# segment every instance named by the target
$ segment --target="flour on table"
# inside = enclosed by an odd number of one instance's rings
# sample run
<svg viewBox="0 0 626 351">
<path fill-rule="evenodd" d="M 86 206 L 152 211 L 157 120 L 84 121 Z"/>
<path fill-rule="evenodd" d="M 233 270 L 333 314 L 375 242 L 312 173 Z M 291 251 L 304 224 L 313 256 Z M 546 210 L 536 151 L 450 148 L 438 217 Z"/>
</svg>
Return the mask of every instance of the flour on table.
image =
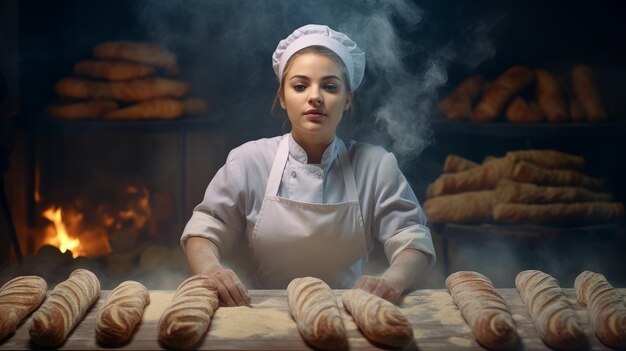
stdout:
<svg viewBox="0 0 626 351">
<path fill-rule="evenodd" d="M 470 347 L 472 344 L 472 340 L 466 339 L 467 338 L 456 337 L 452 336 L 454 337 L 449 337 L 448 340 L 451 343 L 457 346 L 466 347 Z"/>
<path fill-rule="evenodd" d="M 150 303 L 146 306 L 142 320 L 145 321 L 155 321 L 159 320 L 162 314 L 171 301 L 173 297 L 173 293 L 169 292 L 162 291 L 150 292 Z"/>
<path fill-rule="evenodd" d="M 244 338 L 254 336 L 262 338 L 273 338 L 283 335 L 298 335 L 297 326 L 287 312 L 272 309 L 262 308 L 253 308 L 245 306 L 239 307 L 222 307 L 217 310 L 211 324 L 208 334 L 209 339 L 213 337 L 224 338 Z"/>
</svg>

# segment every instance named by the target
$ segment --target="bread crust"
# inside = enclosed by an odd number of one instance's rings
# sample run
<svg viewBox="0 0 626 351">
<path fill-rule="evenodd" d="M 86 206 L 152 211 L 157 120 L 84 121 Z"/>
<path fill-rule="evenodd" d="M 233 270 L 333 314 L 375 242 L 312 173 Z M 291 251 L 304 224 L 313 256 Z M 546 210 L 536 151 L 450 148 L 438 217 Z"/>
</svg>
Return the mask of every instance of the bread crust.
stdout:
<svg viewBox="0 0 626 351">
<path fill-rule="evenodd" d="M 300 333 L 305 342 L 317 348 L 329 350 L 344 349 L 347 345 L 347 338 L 342 316 L 335 297 L 330 287 L 320 279 L 312 277 L 304 277 L 292 280 L 287 288 L 289 309 L 290 313 L 297 325 Z"/>
<path fill-rule="evenodd" d="M 547 149 L 534 149 L 530 150 L 524 150 L 510 151 L 506 153 L 505 157 L 516 163 L 520 161 L 526 161 L 545 168 L 552 169 L 568 169 L 579 170 L 585 168 L 586 164 L 586 161 L 584 157 L 559 151 Z"/>
<path fill-rule="evenodd" d="M 565 99 L 563 90 L 558 80 L 553 74 L 546 70 L 542 69 L 535 69 L 536 81 L 536 93 L 538 104 L 541 109 L 545 114 L 548 122 L 564 122 L 568 120 L 567 106 Z"/>
<path fill-rule="evenodd" d="M 507 103 L 522 89 L 535 81 L 535 73 L 527 67 L 519 65 L 510 68 L 503 73 L 494 81 L 488 84 L 478 104 L 472 114 L 472 120 L 478 122 L 487 122 L 496 119 L 502 112 Z"/>
<path fill-rule="evenodd" d="M 524 161 L 521 161 L 516 163 L 512 173 L 509 179 L 524 183 L 533 183 L 538 185 L 555 186 L 578 186 L 593 189 L 599 189 L 604 185 L 605 179 L 591 177 L 577 171 L 565 169 L 550 169 L 538 166 L 532 163 Z"/>
<path fill-rule="evenodd" d="M 449 275 L 445 282 L 446 287 L 451 295 L 453 300 L 460 310 L 463 317 L 470 327 L 478 343 L 490 349 L 501 350 L 513 347 L 517 342 L 519 338 L 516 325 L 509 308 L 502 296 L 496 290 L 492 282 L 485 276 L 479 273 L 471 271 L 460 271 Z"/>
<path fill-rule="evenodd" d="M 124 281 L 112 290 L 107 296 L 100 308 L 96 317 L 96 339 L 100 344 L 108 347 L 121 345 L 130 339 L 136 327 L 141 321 L 145 308 L 150 302 L 148 290 L 141 283 L 134 281 Z"/>
<path fill-rule="evenodd" d="M 14 333 L 18 326 L 29 314 L 40 306 L 46 296 L 47 288 L 47 284 L 45 280 L 38 276 L 29 275 L 31 276 L 19 276 L 10 280 L 0 287 L 0 341 Z"/>
<path fill-rule="evenodd" d="M 469 160 L 457 155 L 451 154 L 446 157 L 444 164 L 443 171 L 445 173 L 455 173 L 471 169 L 479 166 L 479 164 L 470 160 Z"/>
<path fill-rule="evenodd" d="M 427 187 L 427 197 L 430 198 L 442 195 L 450 194 L 454 194 L 471 191 L 485 190 L 494 189 L 499 179 L 510 177 L 513 171 L 514 165 L 508 158 L 498 158 L 465 171 L 441 175 L 431 184 Z"/>
<path fill-rule="evenodd" d="M 478 222 L 491 221 L 493 218 L 492 214 L 495 203 L 495 192 L 491 190 L 468 192 L 456 194 L 438 196 L 429 199 L 424 202 L 423 207 L 425 213 L 429 221 L 433 223 L 457 223 Z"/>
</svg>

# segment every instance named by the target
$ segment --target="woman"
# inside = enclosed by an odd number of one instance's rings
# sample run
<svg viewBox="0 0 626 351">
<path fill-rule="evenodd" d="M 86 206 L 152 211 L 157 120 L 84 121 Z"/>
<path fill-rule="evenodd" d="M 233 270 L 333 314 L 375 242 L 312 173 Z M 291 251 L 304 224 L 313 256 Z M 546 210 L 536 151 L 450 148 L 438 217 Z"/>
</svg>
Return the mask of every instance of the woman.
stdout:
<svg viewBox="0 0 626 351">
<path fill-rule="evenodd" d="M 234 272 L 221 266 L 220 256 L 228 252 L 238 237 L 244 233 L 253 256 L 255 281 L 259 288 L 284 289 L 293 278 L 313 275 L 323 280 L 333 288 L 361 288 L 396 303 L 402 294 L 435 259 L 431 236 L 425 224 L 425 218 L 414 193 L 399 169 L 395 157 L 380 147 L 340 139 L 335 134 L 344 112 L 350 108 L 354 91 L 363 79 L 365 63 L 364 54 L 348 36 L 321 25 L 308 25 L 298 29 L 279 43 L 273 55 L 273 67 L 279 79 L 278 99 L 281 107 L 285 109 L 292 126 L 291 133 L 282 136 L 249 142 L 231 151 L 225 165 L 218 171 L 208 187 L 203 202 L 197 206 L 181 237 L 181 241 L 193 273 L 213 276 L 218 283 L 219 298 L 229 307 L 249 303 L 248 291 Z M 391 266 L 380 276 L 361 276 L 362 268 L 374 246 L 374 239 L 382 242 Z"/>
</svg>

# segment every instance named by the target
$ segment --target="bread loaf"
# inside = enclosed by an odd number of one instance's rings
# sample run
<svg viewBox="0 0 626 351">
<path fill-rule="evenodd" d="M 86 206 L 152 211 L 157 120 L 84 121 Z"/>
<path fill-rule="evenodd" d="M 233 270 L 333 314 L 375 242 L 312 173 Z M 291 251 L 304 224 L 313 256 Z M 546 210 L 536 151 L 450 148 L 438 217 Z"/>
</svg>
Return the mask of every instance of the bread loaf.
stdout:
<svg viewBox="0 0 626 351">
<path fill-rule="evenodd" d="M 29 314 L 37 308 L 45 298 L 47 290 L 47 284 L 45 280 L 38 276 L 19 276 L 10 280 L 0 287 L 0 341 L 15 332 L 16 328 L 25 318 Z"/>
<path fill-rule="evenodd" d="M 119 41 L 102 42 L 94 48 L 93 53 L 96 58 L 105 59 L 119 59 L 132 61 L 149 64 L 155 66 L 165 68 L 168 73 L 173 74 L 177 73 L 177 57 L 171 52 L 155 44 L 147 42 Z"/>
<path fill-rule="evenodd" d="M 63 343 L 74 328 L 84 317 L 87 312 L 93 304 L 98 299 L 100 292 L 100 284 L 98 278 L 91 272 L 85 269 L 76 269 L 70 275 L 68 279 L 58 284 L 51 292 L 49 296 L 39 309 L 34 313 L 29 331 L 31 339 L 35 344 L 45 347 L 58 347 Z"/>
<path fill-rule="evenodd" d="M 46 113 L 53 117 L 71 120 L 85 118 L 90 118 L 101 117 L 106 113 L 117 109 L 118 105 L 115 101 L 109 100 L 92 100 L 84 102 L 71 103 L 60 105 L 51 105 L 46 108 Z"/>
<path fill-rule="evenodd" d="M 507 158 L 514 162 L 526 161 L 544 168 L 553 169 L 569 169 L 580 170 L 586 166 L 586 161 L 583 157 L 559 151 L 547 149 L 536 149 L 534 150 L 526 150 L 510 151 L 506 153 L 506 158 Z"/>
<path fill-rule="evenodd" d="M 493 217 L 496 221 L 508 223 L 554 224 L 566 225 L 583 224 L 597 224 L 608 223 L 620 220 L 624 217 L 624 207 L 622 203 L 618 202 L 580 202 L 578 203 L 533 204 L 522 204 L 500 203 L 496 204 L 493 209 Z"/>
<path fill-rule="evenodd" d="M 538 166 L 532 163 L 524 161 L 520 161 L 515 166 L 510 177 L 510 179 L 520 182 L 527 183 L 533 183 L 538 185 L 559 186 L 579 186 L 593 189 L 597 189 L 603 186 L 605 179 L 596 178 L 590 177 L 577 171 L 560 169 L 550 169 Z"/>
<path fill-rule="evenodd" d="M 510 348 L 518 342 L 518 337 L 516 326 L 509 308 L 504 300 L 487 277 L 479 273 L 471 271 L 460 271 L 449 275 L 445 282 L 446 287 L 450 293 L 453 300 L 460 310 L 463 317 L 470 327 L 478 343 L 490 349 L 502 350 Z"/>
<path fill-rule="evenodd" d="M 60 80 L 56 83 L 55 88 L 56 93 L 63 97 L 81 99 L 97 99 L 125 101 L 130 102 L 165 97 L 182 97 L 188 92 L 188 83 L 178 80 L 155 77 L 141 78 L 127 81 L 103 82 L 71 77 L 67 77 Z"/>
<path fill-rule="evenodd" d="M 410 323 L 398 307 L 383 299 L 361 289 L 352 289 L 343 293 L 342 297 L 343 305 L 351 316 L 356 324 L 366 337 L 373 342 L 388 346 L 400 348 L 407 346 L 413 342 L 413 329 Z"/>
<path fill-rule="evenodd" d="M 452 93 L 439 103 L 438 107 L 438 111 L 445 115 L 448 119 L 457 120 L 470 119 L 472 111 L 473 103 L 481 91 L 483 84 L 483 78 L 480 76 L 474 76 L 466 79 L 454 89 Z"/>
<path fill-rule="evenodd" d="M 138 102 L 138 103 L 113 111 L 107 113 L 103 116 L 108 119 L 127 119 L 131 120 L 144 119 L 174 119 L 182 116 L 184 112 L 183 105 L 180 100 L 169 98 L 158 98 Z"/>
<path fill-rule="evenodd" d="M 325 349 L 329 350 L 334 349 L 344 349 L 347 345 L 347 339 L 342 316 L 335 297 L 327 284 L 321 280 L 313 277 L 304 277 L 293 279 L 287 287 L 289 310 L 291 315 L 295 321 L 302 336 L 304 341 L 317 348 Z"/>
<path fill-rule="evenodd" d="M 579 348 L 585 343 L 585 336 L 580 324 L 579 317 L 562 291 L 556 279 L 549 275 L 537 270 L 526 270 L 517 274 L 515 284 L 523 302 L 526 306 L 541 338 L 548 346 L 556 348 L 569 350 Z"/>
<path fill-rule="evenodd" d="M 508 106 L 506 110 L 506 118 L 509 122 L 520 123 L 530 123 L 541 122 L 545 120 L 545 116 L 544 113 L 539 106 L 536 101 L 527 102 L 521 97 L 517 95 Z"/>
<path fill-rule="evenodd" d="M 486 122 L 494 120 L 503 110 L 505 105 L 522 89 L 535 81 L 535 75 L 533 71 L 527 67 L 523 66 L 514 66 L 506 71 L 494 81 L 488 84 L 478 104 L 472 114 L 472 120 L 479 122 Z"/>
<path fill-rule="evenodd" d="M 86 60 L 75 63 L 74 72 L 76 75 L 115 81 L 133 79 L 151 75 L 155 72 L 155 68 L 151 66 L 133 62 L 106 60 Z"/>
<path fill-rule="evenodd" d="M 129 340 L 136 327 L 142 318 L 145 308 L 150 302 L 148 290 L 140 283 L 135 281 L 124 281 L 111 291 L 104 301 L 98 312 L 96 319 L 96 339 L 101 345 L 110 347 L 120 345 Z"/>
<path fill-rule="evenodd" d="M 537 101 L 541 109 L 545 114 L 548 122 L 565 122 L 568 118 L 567 107 L 563 91 L 557 78 L 553 74 L 546 70 L 540 69 L 536 69 L 535 71 L 537 83 L 536 88 Z"/>
<path fill-rule="evenodd" d="M 506 179 L 502 179 L 497 185 L 495 191 L 495 201 L 498 203 L 525 203 L 530 204 L 553 203 L 593 202 L 609 202 L 613 200 L 613 196 L 609 193 L 603 192 L 594 192 L 582 187 L 562 187 L 540 186 L 529 183 L 521 183 Z"/>
<path fill-rule="evenodd" d="M 446 158 L 443 169 L 443 173 L 454 173 L 471 169 L 480 165 L 472 161 L 456 155 L 450 154 Z"/>
<path fill-rule="evenodd" d="M 423 208 L 429 221 L 433 223 L 456 223 L 479 222 L 489 221 L 493 219 L 492 214 L 495 203 L 495 193 L 492 189 L 491 190 L 475 191 L 456 194 L 439 196 L 427 199 L 423 204 Z"/>
<path fill-rule="evenodd" d="M 624 300 L 624 296 L 615 289 L 606 279 L 603 275 L 588 271 L 584 271 L 576 277 L 574 286 L 578 301 L 582 306 L 586 306 L 591 324 L 599 340 L 608 346 L 613 348 L 626 349 L 626 304 Z"/>
<path fill-rule="evenodd" d="M 183 281 L 177 289 L 172 300 L 161 316 L 158 323 L 158 339 L 169 348 L 180 349 L 187 349 L 192 347 L 198 343 L 208 330 L 213 316 L 218 307 L 218 301 L 217 284 L 212 277 L 200 275 L 195 275 Z"/>
<path fill-rule="evenodd" d="M 592 68 L 586 65 L 577 65 L 572 70 L 572 87 L 575 96 L 583 108 L 589 121 L 601 121 L 607 119 L 608 115 L 601 100 L 596 81 Z"/>
<path fill-rule="evenodd" d="M 576 97 L 572 96 L 570 96 L 569 105 L 568 104 L 569 115 L 572 121 L 582 121 L 586 119 L 586 115 L 584 110 L 582 106 Z"/>
</svg>

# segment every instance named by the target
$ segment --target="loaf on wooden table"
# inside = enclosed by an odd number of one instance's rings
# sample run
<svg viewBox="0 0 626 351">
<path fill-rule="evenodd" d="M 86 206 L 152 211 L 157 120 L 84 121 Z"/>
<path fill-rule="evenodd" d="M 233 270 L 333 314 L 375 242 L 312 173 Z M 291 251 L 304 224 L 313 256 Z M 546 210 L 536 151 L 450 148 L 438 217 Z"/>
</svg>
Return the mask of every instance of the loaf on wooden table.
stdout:
<svg viewBox="0 0 626 351">
<path fill-rule="evenodd" d="M 493 219 L 492 213 L 495 203 L 495 193 L 492 189 L 491 190 L 477 191 L 448 195 L 444 195 L 430 198 L 423 203 L 423 208 L 429 221 L 433 223 L 456 223 L 479 222 L 489 221 Z"/>
<path fill-rule="evenodd" d="M 413 342 L 413 330 L 411 324 L 403 314 L 399 308 L 390 302 L 361 289 L 352 289 L 343 293 L 342 297 L 343 305 L 359 328 L 368 339 L 377 343 L 388 346 L 401 348 L 406 346 Z"/>
<path fill-rule="evenodd" d="M 182 282 L 176 291 L 172 300 L 161 316 L 158 323 L 158 337 L 161 342 L 170 348 L 181 349 L 187 349 L 192 347 L 198 343 L 208 330 L 213 316 L 218 307 L 218 301 L 217 284 L 212 277 L 200 275 L 195 275 Z"/>
<path fill-rule="evenodd" d="M 330 287 L 326 283 L 319 279 L 312 277 L 305 277 L 292 280 L 287 288 L 289 309 L 291 315 L 295 321 L 304 340 L 311 345 L 318 348 L 331 350 L 334 349 L 344 349 L 347 345 L 347 338 L 340 309 Z"/>
<path fill-rule="evenodd" d="M 521 183 L 506 179 L 502 179 L 497 185 L 495 191 L 495 199 L 497 203 L 525 203 L 529 204 L 552 203 L 592 202 L 609 202 L 613 200 L 613 196 L 609 193 L 603 192 L 594 192 L 582 187 L 562 187 L 540 186 L 529 183 Z"/>
<path fill-rule="evenodd" d="M 150 302 L 148 290 L 140 283 L 135 281 L 124 281 L 111 291 L 104 301 L 98 312 L 96 319 L 96 340 L 101 344 L 105 346 L 117 346 L 129 340 L 136 327 L 142 319 L 145 308 Z"/>
<path fill-rule="evenodd" d="M 594 189 L 598 189 L 605 183 L 605 179 L 594 178 L 573 170 L 561 170 L 544 168 L 529 162 L 521 161 L 516 164 L 510 177 L 510 179 L 520 182 L 532 183 L 540 185 L 557 186 L 580 186 Z"/>
<path fill-rule="evenodd" d="M 457 120 L 470 119 L 472 111 L 473 103 L 482 90 L 483 82 L 483 78 L 480 76 L 474 76 L 466 79 L 454 89 L 452 93 L 439 103 L 438 107 L 438 111 L 445 115 L 448 119 Z"/>
<path fill-rule="evenodd" d="M 493 189 L 499 180 L 510 176 L 515 164 L 506 158 L 496 158 L 471 169 L 460 172 L 441 175 L 432 183 L 427 187 L 427 197 L 432 197 L 449 194 L 453 194 L 471 191 L 484 190 Z"/>
<path fill-rule="evenodd" d="M 573 349 L 580 348 L 586 341 L 578 316 L 567 298 L 563 293 L 556 279 L 546 273 L 536 270 L 526 270 L 517 274 L 515 284 L 523 302 L 526 306 L 542 340 L 549 346 L 560 349 Z"/>
<path fill-rule="evenodd" d="M 16 328 L 25 318 L 29 314 L 39 306 L 45 298 L 47 290 L 47 284 L 45 280 L 38 276 L 18 276 L 5 283 L 0 289 L 0 341 L 9 335 L 15 332 Z"/>
<path fill-rule="evenodd" d="M 74 328 L 84 317 L 87 312 L 100 295 L 100 284 L 98 278 L 91 272 L 85 269 L 76 269 L 70 275 L 68 279 L 60 283 L 53 289 L 48 297 L 39 309 L 34 313 L 29 331 L 31 339 L 35 344 L 46 347 L 55 347 L 59 346 L 63 343 Z"/>
<path fill-rule="evenodd" d="M 615 348 L 626 349 L 626 304 L 624 300 L 624 296 L 615 289 L 606 279 L 603 275 L 588 271 L 584 271 L 576 277 L 574 286 L 577 296 L 578 301 L 582 306 L 586 306 L 591 324 L 599 340 L 608 346 Z"/>
<path fill-rule="evenodd" d="M 518 339 L 516 325 L 509 308 L 504 300 L 487 277 L 479 273 L 471 271 L 459 271 L 448 276 L 445 283 L 449 292 L 471 329 L 478 343 L 488 348 L 497 350 L 508 349 L 517 343 Z"/>
<path fill-rule="evenodd" d="M 526 150 L 510 151 L 506 153 L 506 158 L 507 158 L 514 162 L 522 161 L 526 161 L 544 168 L 553 169 L 581 169 L 585 167 L 586 163 L 585 158 L 580 156 L 554 150 L 546 149 L 538 149 L 534 150 Z"/>
<path fill-rule="evenodd" d="M 471 169 L 480 165 L 470 160 L 464 158 L 457 155 L 450 154 L 446 158 L 443 169 L 443 173 L 454 173 Z"/>
<path fill-rule="evenodd" d="M 496 204 L 493 209 L 493 217 L 495 221 L 510 223 L 555 224 L 563 224 L 567 225 L 580 224 L 599 224 L 613 222 L 624 218 L 624 207 L 622 203 L 618 202 L 580 202 L 578 203 L 533 204 L 522 204 L 500 203 Z"/>
</svg>

